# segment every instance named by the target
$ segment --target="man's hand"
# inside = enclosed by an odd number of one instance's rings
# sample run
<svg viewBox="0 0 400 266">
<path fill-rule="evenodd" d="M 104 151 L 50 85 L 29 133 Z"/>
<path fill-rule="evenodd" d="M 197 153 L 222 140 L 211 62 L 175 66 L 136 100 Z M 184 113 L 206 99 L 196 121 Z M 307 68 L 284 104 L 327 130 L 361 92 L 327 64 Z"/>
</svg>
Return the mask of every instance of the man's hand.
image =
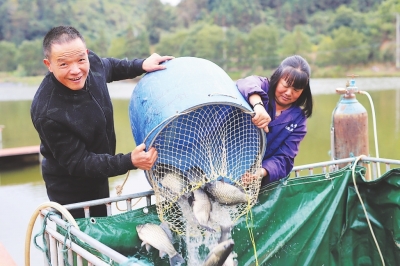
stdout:
<svg viewBox="0 0 400 266">
<path fill-rule="evenodd" d="M 258 128 L 263 129 L 267 134 L 269 131 L 268 124 L 270 123 L 271 119 L 271 118 L 264 107 L 265 106 L 260 105 L 256 105 L 254 108 L 255 115 L 252 119 L 252 121 Z"/>
<path fill-rule="evenodd" d="M 158 70 L 161 70 L 167 68 L 163 65 L 161 65 L 159 64 L 165 61 L 170 60 L 174 58 L 173 56 L 160 56 L 159 54 L 155 53 L 154 52 L 151 56 L 144 60 L 142 67 L 146 72 L 150 72 Z"/>
<path fill-rule="evenodd" d="M 144 143 L 142 143 L 133 150 L 131 154 L 131 160 L 133 165 L 138 168 L 144 170 L 150 170 L 153 165 L 155 162 L 158 156 L 158 154 L 155 148 L 154 147 L 150 148 L 150 150 L 146 152 L 145 149 L 146 147 Z"/>
</svg>

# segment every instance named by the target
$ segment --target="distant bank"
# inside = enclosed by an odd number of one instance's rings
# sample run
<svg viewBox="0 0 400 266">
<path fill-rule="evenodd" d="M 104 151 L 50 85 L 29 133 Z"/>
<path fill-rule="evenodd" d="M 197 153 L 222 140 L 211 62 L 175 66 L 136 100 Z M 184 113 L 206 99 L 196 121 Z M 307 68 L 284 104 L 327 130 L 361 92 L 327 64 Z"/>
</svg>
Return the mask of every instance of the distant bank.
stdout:
<svg viewBox="0 0 400 266">
<path fill-rule="evenodd" d="M 37 89 L 37 86 L 29 85 L 18 83 L 0 83 L 0 101 L 9 101 L 32 100 Z M 356 78 L 356 84 L 359 89 L 368 91 L 377 90 L 383 90 L 400 89 L 400 77 L 374 78 L 366 78 Z M 339 87 L 345 87 L 347 78 L 328 78 L 324 79 L 311 79 L 311 88 L 314 95 L 335 93 L 335 89 Z M 124 81 L 119 81 L 108 84 L 110 94 L 113 99 L 130 99 L 131 95 L 136 83 Z M 161 91 L 164 88 L 160 88 Z"/>
</svg>

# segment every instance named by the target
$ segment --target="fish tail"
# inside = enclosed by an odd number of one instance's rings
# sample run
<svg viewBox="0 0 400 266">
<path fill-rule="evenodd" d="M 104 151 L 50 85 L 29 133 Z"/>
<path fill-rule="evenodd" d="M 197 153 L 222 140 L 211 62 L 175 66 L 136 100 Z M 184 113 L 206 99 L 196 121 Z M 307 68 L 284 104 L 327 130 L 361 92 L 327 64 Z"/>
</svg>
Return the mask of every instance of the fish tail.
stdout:
<svg viewBox="0 0 400 266">
<path fill-rule="evenodd" d="M 178 253 L 175 254 L 177 255 L 175 255 L 169 259 L 170 263 L 171 266 L 178 265 L 183 264 L 181 263 L 185 263 L 185 261 L 182 256 Z"/>
</svg>

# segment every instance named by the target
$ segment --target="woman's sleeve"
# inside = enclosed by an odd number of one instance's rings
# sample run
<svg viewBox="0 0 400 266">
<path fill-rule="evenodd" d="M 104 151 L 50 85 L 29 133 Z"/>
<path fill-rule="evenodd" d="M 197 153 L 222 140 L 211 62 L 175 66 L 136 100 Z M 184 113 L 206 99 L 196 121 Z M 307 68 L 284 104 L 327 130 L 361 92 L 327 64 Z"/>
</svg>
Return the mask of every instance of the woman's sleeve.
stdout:
<svg viewBox="0 0 400 266">
<path fill-rule="evenodd" d="M 268 101 L 268 93 L 267 95 L 268 87 L 268 79 L 264 77 L 256 76 L 250 76 L 245 78 L 237 80 L 236 84 L 239 91 L 243 96 L 246 100 L 248 103 L 249 101 L 249 97 L 253 94 L 257 94 L 262 98 L 264 105 L 266 105 Z"/>
<path fill-rule="evenodd" d="M 294 160 L 298 153 L 300 144 L 304 138 L 307 132 L 306 123 L 307 119 L 305 117 L 298 122 L 296 126 L 288 137 L 284 140 L 275 153 L 271 156 L 267 158 L 262 161 L 262 167 L 268 170 L 268 182 L 272 182 L 286 177 L 290 172 L 293 168 L 294 164 Z"/>
</svg>

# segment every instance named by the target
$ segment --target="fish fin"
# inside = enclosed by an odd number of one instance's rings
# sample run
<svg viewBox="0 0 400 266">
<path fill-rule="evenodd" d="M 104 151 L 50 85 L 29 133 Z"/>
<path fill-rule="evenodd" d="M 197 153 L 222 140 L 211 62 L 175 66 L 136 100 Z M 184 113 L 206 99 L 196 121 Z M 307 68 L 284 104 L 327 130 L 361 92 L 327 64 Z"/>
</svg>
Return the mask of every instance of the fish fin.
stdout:
<svg viewBox="0 0 400 266">
<path fill-rule="evenodd" d="M 179 264 L 185 263 L 185 261 L 183 257 L 178 253 L 177 254 L 170 258 L 170 265 L 172 266 L 177 265 L 181 265 Z"/>
<path fill-rule="evenodd" d="M 150 252 L 152 248 L 152 246 L 151 245 L 146 243 L 145 245 L 147 253 L 148 252 Z"/>
<path fill-rule="evenodd" d="M 171 231 L 167 222 L 162 222 L 160 225 L 160 226 L 167 235 L 171 242 L 174 243 L 175 241 L 174 242 L 174 237 L 172 231 Z"/>
<path fill-rule="evenodd" d="M 161 250 L 160 249 L 159 254 L 160 258 L 163 258 L 167 253 Z"/>
<path fill-rule="evenodd" d="M 202 227 L 208 231 L 213 233 L 217 231 L 216 230 L 208 226 L 203 226 L 202 224 Z"/>
<path fill-rule="evenodd" d="M 230 235 L 232 227 L 233 227 L 233 224 L 228 224 L 230 225 L 220 225 L 221 231 L 221 235 L 219 240 L 218 243 L 220 243 L 228 239 Z"/>
</svg>

